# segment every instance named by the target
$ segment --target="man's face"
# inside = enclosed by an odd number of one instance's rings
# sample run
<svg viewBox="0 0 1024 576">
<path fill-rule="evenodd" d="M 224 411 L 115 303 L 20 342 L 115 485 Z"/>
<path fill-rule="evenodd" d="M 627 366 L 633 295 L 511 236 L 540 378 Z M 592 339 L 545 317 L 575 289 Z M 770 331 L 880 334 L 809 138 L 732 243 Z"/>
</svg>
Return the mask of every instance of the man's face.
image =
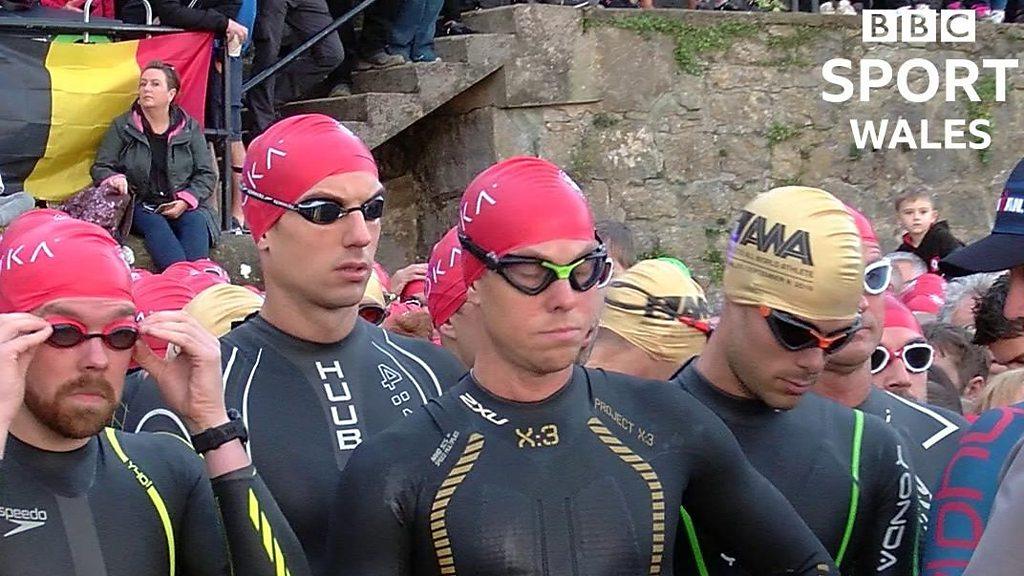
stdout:
<svg viewBox="0 0 1024 576">
<path fill-rule="evenodd" d="M 439 327 L 442 345 L 450 351 L 468 367 L 472 366 L 476 355 L 476 345 L 478 341 L 480 325 L 479 312 L 474 304 L 464 303 L 447 321 Z"/>
<path fill-rule="evenodd" d="M 273 284 L 299 301 L 324 309 L 339 309 L 358 305 L 365 291 L 380 233 L 381 220 L 367 221 L 362 213 L 357 210 L 330 224 L 322 225 L 309 222 L 295 212 L 287 211 L 258 243 L 261 253 L 261 261 L 268 284 Z M 299 202 L 316 199 L 327 199 L 339 202 L 346 208 L 356 208 L 383 190 L 376 177 L 366 172 L 356 172 L 330 176 L 316 184 L 300 198 Z"/>
<path fill-rule="evenodd" d="M 725 343 L 727 359 L 731 370 L 738 378 L 750 397 L 757 398 L 773 408 L 788 409 L 795 407 L 806 392 L 810 391 L 825 366 L 825 354 L 820 348 L 814 347 L 797 351 L 790 351 L 777 342 L 758 307 L 741 305 L 729 301 L 722 317 L 718 330 Z M 820 333 L 828 334 L 852 325 L 850 321 L 821 321 L 808 323 L 815 325 Z"/>
<path fill-rule="evenodd" d="M 584 344 L 588 331 L 596 323 L 602 302 L 602 292 L 596 286 L 584 292 L 575 291 L 567 280 L 557 280 L 540 293 L 532 296 L 520 292 L 495 272 L 488 271 L 471 286 L 468 304 L 479 305 L 482 338 L 504 361 L 532 374 L 541 375 L 550 374 L 565 369 L 574 362 Z M 597 246 L 597 241 L 569 240 L 555 240 L 531 246 L 515 251 L 514 255 L 538 258 L 560 265 L 574 262 L 591 253 Z"/>
<path fill-rule="evenodd" d="M 990 371 L 993 375 L 1011 369 L 1024 368 L 1024 336 L 1019 336 L 1014 338 L 1002 339 L 991 343 L 987 346 L 992 358 L 992 363 Z"/>
<path fill-rule="evenodd" d="M 1004 316 L 1012 320 L 1024 317 L 1024 266 L 1018 266 L 1010 271 L 1010 277 L 1006 301 L 1004 307 Z"/>
<path fill-rule="evenodd" d="M 896 358 L 897 352 L 902 353 L 903 347 L 910 343 L 925 342 L 924 338 L 916 332 L 910 329 L 902 327 L 891 327 L 884 330 L 881 343 L 889 352 L 890 356 L 889 362 L 882 371 L 876 374 L 874 380 L 876 386 L 900 396 L 925 402 L 927 394 L 927 371 L 914 374 L 908 371 L 902 358 Z"/>
<path fill-rule="evenodd" d="M 919 199 L 912 199 L 904 202 L 900 205 L 899 216 L 901 224 L 905 230 L 914 235 L 923 235 L 937 219 L 937 213 L 934 209 L 931 201 L 924 198 Z"/>
<path fill-rule="evenodd" d="M 880 294 L 872 295 L 865 291 L 859 305 L 859 310 L 862 320 L 862 327 L 855 335 L 848 344 L 837 352 L 826 357 L 828 367 L 842 373 L 860 367 L 869 360 L 872 353 L 881 340 L 885 318 L 884 291 Z M 864 244 L 863 251 L 866 268 L 882 259 L 879 247 L 873 244 Z"/>
<path fill-rule="evenodd" d="M 109 423 L 123 390 L 124 378 L 132 356 L 132 350 L 113 350 L 99 338 L 90 338 L 72 348 L 58 348 L 45 343 L 39 346 L 27 371 L 24 409 L 37 421 L 63 437 L 81 439 L 94 435 Z M 66 318 L 84 325 L 89 334 L 107 332 L 111 326 L 134 320 L 135 308 L 130 302 L 89 298 L 68 298 L 52 302 L 35 311 L 36 315 L 46 318 Z"/>
</svg>

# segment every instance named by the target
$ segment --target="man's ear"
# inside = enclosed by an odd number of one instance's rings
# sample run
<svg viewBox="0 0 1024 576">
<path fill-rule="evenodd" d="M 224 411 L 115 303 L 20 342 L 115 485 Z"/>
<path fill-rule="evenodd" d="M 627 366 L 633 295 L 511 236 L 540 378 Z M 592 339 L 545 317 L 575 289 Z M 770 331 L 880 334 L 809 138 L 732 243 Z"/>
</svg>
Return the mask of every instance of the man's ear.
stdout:
<svg viewBox="0 0 1024 576">
<path fill-rule="evenodd" d="M 450 321 L 446 320 L 444 323 L 437 328 L 438 332 L 442 335 L 452 340 L 457 340 L 456 332 L 453 326 Z"/>
<path fill-rule="evenodd" d="M 973 376 L 964 387 L 963 396 L 972 401 L 977 400 L 982 390 L 984 389 L 986 382 L 984 378 L 980 376 Z"/>
<path fill-rule="evenodd" d="M 480 296 L 478 290 L 476 289 L 477 281 L 467 288 L 467 294 L 466 303 L 475 306 L 480 307 Z"/>
</svg>

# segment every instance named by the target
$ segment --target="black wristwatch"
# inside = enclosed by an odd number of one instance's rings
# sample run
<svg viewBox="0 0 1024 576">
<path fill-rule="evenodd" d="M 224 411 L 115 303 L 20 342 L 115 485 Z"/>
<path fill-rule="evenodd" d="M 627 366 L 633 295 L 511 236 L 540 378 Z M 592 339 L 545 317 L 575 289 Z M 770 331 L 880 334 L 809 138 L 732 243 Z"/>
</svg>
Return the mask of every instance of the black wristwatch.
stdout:
<svg viewBox="0 0 1024 576">
<path fill-rule="evenodd" d="M 192 446 L 197 453 L 202 454 L 208 451 L 215 449 L 232 440 L 239 439 L 244 443 L 248 438 L 247 430 L 239 412 L 234 409 L 228 409 L 227 414 L 229 422 L 219 426 L 205 430 L 191 437 Z"/>
</svg>

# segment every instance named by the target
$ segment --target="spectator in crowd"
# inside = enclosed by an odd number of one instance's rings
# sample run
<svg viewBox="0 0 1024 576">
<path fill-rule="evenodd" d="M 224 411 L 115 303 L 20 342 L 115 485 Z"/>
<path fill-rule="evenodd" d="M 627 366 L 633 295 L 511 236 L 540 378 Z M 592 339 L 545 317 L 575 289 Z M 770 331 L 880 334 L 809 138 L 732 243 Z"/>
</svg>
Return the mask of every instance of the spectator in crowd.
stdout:
<svg viewBox="0 0 1024 576">
<path fill-rule="evenodd" d="M 688 361 L 701 353 L 710 334 L 709 309 L 702 288 L 679 267 L 666 260 L 643 260 L 614 278 L 606 291 L 605 301 L 593 350 L 587 363 L 587 367 L 604 369 L 649 379 L 668 380 Z"/>
<path fill-rule="evenodd" d="M 945 372 L 936 369 L 933 364 L 933 367 L 929 369 L 926 391 L 927 403 L 933 406 L 945 409 L 962 417 L 964 413 L 963 404 L 959 395 L 952 382 L 948 377 Z M 965 419 L 964 429 L 966 429 L 966 423 L 970 421 Z"/>
<path fill-rule="evenodd" d="M 978 413 L 982 413 L 992 409 L 1013 405 L 1024 401 L 1024 369 L 1014 369 L 1002 373 L 992 378 L 980 394 L 978 406 Z"/>
<path fill-rule="evenodd" d="M 242 0 L 207 0 L 202 3 L 202 7 L 197 7 L 195 2 L 187 0 L 150 0 L 154 17 L 159 19 L 159 24 L 193 30 L 205 30 L 223 34 L 228 39 L 234 39 L 240 42 L 246 42 L 250 30 L 235 20 L 242 4 Z M 119 4 L 120 19 L 128 23 L 146 24 L 146 14 L 143 2 L 139 0 L 126 0 Z"/>
<path fill-rule="evenodd" d="M 434 39 L 436 28 L 436 21 L 441 11 L 443 4 L 443 0 L 404 0 L 392 24 L 389 34 L 387 50 L 389 54 L 401 56 L 405 61 L 418 62 L 433 62 L 441 60 L 434 50 Z"/>
<path fill-rule="evenodd" d="M 59 9 L 63 9 L 81 13 L 83 12 L 87 0 L 41 0 L 40 4 L 45 7 Z M 94 0 L 90 8 L 90 15 L 106 18 L 114 18 L 116 17 L 114 0 Z"/>
<path fill-rule="evenodd" d="M 5 194 L 5 187 L 1 176 L 0 179 L 0 229 L 7 226 L 18 216 L 30 210 L 34 207 L 35 203 L 34 199 L 28 194 L 24 192 L 18 192 L 10 194 Z"/>
<path fill-rule="evenodd" d="M 929 190 L 922 186 L 916 186 L 898 195 L 894 202 L 894 207 L 903 232 L 902 243 L 896 251 L 916 254 L 928 267 L 928 272 L 939 273 L 939 260 L 964 245 L 950 232 L 947 220 L 940 220 L 935 199 Z"/>
<path fill-rule="evenodd" d="M 633 232 L 625 223 L 614 220 L 601 220 L 596 223 L 597 235 L 605 244 L 613 261 L 615 274 L 623 273 L 635 263 L 637 258 Z"/>
<path fill-rule="evenodd" d="M 974 334 L 974 308 L 978 300 L 982 298 L 997 278 L 999 274 L 987 273 L 981 273 L 961 277 L 950 280 L 947 284 L 943 304 L 939 311 L 937 321 L 965 328 L 969 333 Z"/>
<path fill-rule="evenodd" d="M 134 194 L 132 232 L 141 235 L 157 269 L 162 270 L 174 263 L 208 258 L 212 240 L 219 234 L 216 219 L 207 202 L 212 195 L 216 180 L 211 157 L 199 124 L 174 102 L 180 88 L 180 80 L 174 68 L 156 60 L 146 65 L 139 81 L 138 98 L 129 111 L 115 119 L 100 144 L 92 171 L 94 183 L 107 183 L 123 194 Z"/>
<path fill-rule="evenodd" d="M 929 380 L 938 380 L 933 373 L 940 370 L 951 383 L 960 398 L 964 411 L 969 414 L 977 413 L 975 407 L 979 394 L 986 384 L 989 371 L 989 356 L 984 347 L 971 342 L 972 335 L 962 327 L 944 323 L 931 323 L 922 327 L 925 337 L 935 350 L 933 365 L 930 371 L 934 376 Z"/>
<path fill-rule="evenodd" d="M 275 76 L 271 76 L 249 90 L 247 94 L 249 109 L 252 113 L 257 132 L 261 133 L 277 120 L 276 103 L 298 99 L 308 95 L 316 97 L 326 96 L 330 91 L 339 96 L 349 93 L 344 86 L 342 64 L 345 54 L 339 35 L 331 33 L 318 42 L 286 68 L 290 81 L 290 88 L 278 94 Z M 254 53 L 251 74 L 255 76 L 279 60 L 286 28 L 294 29 L 296 45 L 310 38 L 332 23 L 333 19 L 324 0 L 263 0 L 258 2 L 254 33 Z"/>
<path fill-rule="evenodd" d="M 934 349 L 925 339 L 919 323 L 910 311 L 894 296 L 887 294 L 885 298 L 885 323 L 881 341 L 871 358 L 871 371 L 875 376 L 875 385 L 896 395 L 921 402 L 925 402 L 927 398 L 927 373 L 933 362 Z"/>
<path fill-rule="evenodd" d="M 893 252 L 884 256 L 892 263 L 893 269 L 893 276 L 890 291 L 896 295 L 900 295 L 911 289 L 918 278 L 928 272 L 928 265 L 915 254 L 907 252 Z"/>
<path fill-rule="evenodd" d="M 1012 369 L 1024 367 L 1024 322 L 1020 318 L 1008 319 L 1003 311 L 1006 304 L 1010 280 L 1010 276 L 1003 276 L 996 281 L 989 290 L 977 303 L 974 310 L 975 318 L 975 331 L 973 343 L 988 347 L 992 360 L 990 368 L 991 373 L 996 374 Z"/>
</svg>

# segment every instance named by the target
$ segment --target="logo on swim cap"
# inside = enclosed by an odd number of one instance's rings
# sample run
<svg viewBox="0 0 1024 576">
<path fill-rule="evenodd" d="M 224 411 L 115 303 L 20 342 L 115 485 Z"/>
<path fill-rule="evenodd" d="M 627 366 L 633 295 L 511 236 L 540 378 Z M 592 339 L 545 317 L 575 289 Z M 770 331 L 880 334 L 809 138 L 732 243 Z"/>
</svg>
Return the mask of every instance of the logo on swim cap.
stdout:
<svg viewBox="0 0 1024 576">
<path fill-rule="evenodd" d="M 788 235 L 785 223 L 772 222 L 769 230 L 768 226 L 769 222 L 764 216 L 754 214 L 744 209 L 739 217 L 733 237 L 739 245 L 753 245 L 760 253 L 767 253 L 770 249 L 774 255 L 780 258 L 795 258 L 805 265 L 813 267 L 813 260 L 811 252 L 810 235 L 807 231 L 798 229 Z M 730 250 L 731 255 L 736 251 Z"/>
<path fill-rule="evenodd" d="M 559 176 L 574 190 L 582 196 L 583 194 L 581 187 L 564 171 L 559 171 Z"/>
<path fill-rule="evenodd" d="M 838 199 L 823 190 L 796 186 L 774 189 L 755 198 L 740 212 L 730 238 L 724 278 L 725 291 L 730 300 L 739 304 L 755 306 L 764 305 L 810 320 L 847 320 L 855 318 L 862 291 L 863 265 L 859 233 L 852 218 Z"/>
</svg>

